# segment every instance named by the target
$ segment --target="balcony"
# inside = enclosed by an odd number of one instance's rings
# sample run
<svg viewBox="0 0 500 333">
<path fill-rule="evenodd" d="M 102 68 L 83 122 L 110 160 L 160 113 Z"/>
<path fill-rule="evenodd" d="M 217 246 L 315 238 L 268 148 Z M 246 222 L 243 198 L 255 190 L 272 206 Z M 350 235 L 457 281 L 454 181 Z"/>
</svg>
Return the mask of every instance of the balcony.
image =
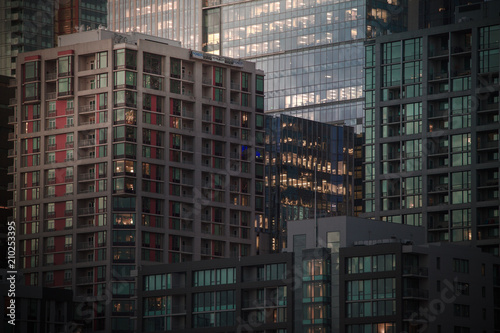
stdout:
<svg viewBox="0 0 500 333">
<path fill-rule="evenodd" d="M 79 110 L 79 113 L 82 113 L 95 111 L 95 105 L 93 104 L 89 104 L 91 105 L 86 105 L 80 106 L 78 110 Z"/>
<path fill-rule="evenodd" d="M 93 207 L 87 207 L 85 208 L 81 208 L 78 210 L 78 214 L 81 215 L 91 215 L 95 213 L 95 208 Z"/>
<path fill-rule="evenodd" d="M 423 299 L 428 299 L 429 295 L 428 290 L 426 290 L 415 288 L 408 288 L 403 290 L 403 298 Z"/>
<path fill-rule="evenodd" d="M 182 112 L 182 116 L 185 117 L 190 118 L 194 118 L 194 114 L 193 111 L 187 110 L 183 108 Z"/>
<path fill-rule="evenodd" d="M 13 98 L 9 99 L 9 105 L 17 105 L 17 100 L 16 98 Z"/>
<path fill-rule="evenodd" d="M 407 276 L 409 275 L 414 276 L 427 277 L 428 275 L 428 268 L 426 267 L 408 266 L 404 266 L 403 269 L 403 275 Z"/>
<path fill-rule="evenodd" d="M 194 82 L 194 77 L 191 75 L 186 74 L 182 74 L 182 80 L 184 80 Z"/>
<path fill-rule="evenodd" d="M 8 140 L 16 140 L 16 136 L 15 133 L 9 133 L 8 136 Z"/>
<path fill-rule="evenodd" d="M 45 77 L 46 79 L 46 81 L 51 81 L 56 79 L 57 77 L 57 73 L 53 72 L 49 73 L 47 73 Z"/>
<path fill-rule="evenodd" d="M 94 278 L 91 276 L 83 276 L 85 277 L 80 277 L 78 278 L 76 283 L 79 285 L 86 284 L 92 284 L 94 282 Z"/>
<path fill-rule="evenodd" d="M 95 139 L 86 139 L 84 140 L 80 140 L 79 142 L 79 146 L 81 147 L 90 146 L 94 146 L 95 144 Z"/>
<path fill-rule="evenodd" d="M 52 100 L 56 99 L 57 95 L 57 93 L 55 92 L 49 92 L 51 93 L 46 93 L 46 100 Z"/>
<path fill-rule="evenodd" d="M 9 116 L 8 118 L 8 122 L 9 124 L 13 124 L 17 122 L 17 117 L 15 116 Z"/>
</svg>

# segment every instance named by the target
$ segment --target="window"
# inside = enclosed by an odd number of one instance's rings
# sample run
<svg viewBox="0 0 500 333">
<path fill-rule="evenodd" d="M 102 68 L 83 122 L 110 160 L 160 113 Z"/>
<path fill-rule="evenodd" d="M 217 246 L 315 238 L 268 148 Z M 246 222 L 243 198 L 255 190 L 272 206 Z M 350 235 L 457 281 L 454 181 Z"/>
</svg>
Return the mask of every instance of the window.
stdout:
<svg viewBox="0 0 500 333">
<path fill-rule="evenodd" d="M 414 60 L 422 58 L 422 38 L 417 38 L 415 39 L 404 40 L 404 60 Z"/>
<path fill-rule="evenodd" d="M 224 100 L 224 89 L 214 88 L 214 100 L 217 101 L 223 102 Z"/>
<path fill-rule="evenodd" d="M 97 83 L 97 88 L 103 88 L 108 86 L 108 74 L 106 73 L 101 74 L 97 75 L 96 79 Z"/>
<path fill-rule="evenodd" d="M 401 43 L 402 42 L 398 41 L 396 42 L 388 43 L 384 43 L 383 46 L 383 56 L 382 60 L 384 64 L 392 63 L 401 61 Z"/>
<path fill-rule="evenodd" d="M 137 67 L 137 51 L 125 49 L 115 50 L 115 68 L 123 68 L 136 69 Z"/>
<path fill-rule="evenodd" d="M 151 75 L 144 74 L 143 77 L 143 87 L 150 89 L 159 90 L 163 90 L 163 78 Z"/>
<path fill-rule="evenodd" d="M 71 75 L 73 71 L 72 68 L 72 56 L 67 56 L 63 57 L 59 57 L 58 62 L 58 70 L 59 76 L 66 76 Z"/>
<path fill-rule="evenodd" d="M 105 52 L 100 52 L 96 54 L 96 68 L 106 68 L 107 66 L 107 51 L 103 51 Z"/>
<path fill-rule="evenodd" d="M 460 295 L 469 295 L 469 283 L 459 282 L 454 281 L 454 288 L 455 294 Z"/>
<path fill-rule="evenodd" d="M 421 61 L 418 61 L 414 62 L 408 62 L 404 64 L 404 84 L 420 82 L 422 77 L 422 63 Z"/>
<path fill-rule="evenodd" d="M 122 91 L 118 91 L 114 92 L 114 105 L 117 106 L 127 106 L 136 108 L 137 106 L 137 92 L 125 90 L 120 90 Z"/>
<path fill-rule="evenodd" d="M 464 259 L 453 259 L 453 271 L 455 272 L 468 274 L 469 272 L 469 261 Z"/>
<path fill-rule="evenodd" d="M 135 89 L 137 85 L 137 73 L 129 71 L 118 71 L 114 73 L 114 87 L 116 88 L 120 88 L 124 87 L 128 88 Z"/>
<path fill-rule="evenodd" d="M 243 91 L 248 91 L 249 89 L 250 75 L 251 74 L 242 72 L 241 75 L 241 87 Z"/>
<path fill-rule="evenodd" d="M 143 67 L 144 65 L 143 71 L 149 73 L 160 75 L 162 74 L 162 65 L 161 67 L 162 57 L 159 55 L 157 55 L 144 52 L 144 58 Z"/>
<path fill-rule="evenodd" d="M 97 96 L 97 97 L 99 101 L 99 110 L 107 109 L 107 101 L 108 97 L 107 93 L 102 93 L 98 95 Z"/>
<path fill-rule="evenodd" d="M 58 95 L 64 96 L 65 95 L 71 95 L 72 93 L 72 81 L 70 77 L 66 78 L 62 78 L 58 80 Z"/>
<path fill-rule="evenodd" d="M 53 152 L 51 152 L 47 154 L 47 163 L 55 163 L 55 153 Z"/>
<path fill-rule="evenodd" d="M 454 304 L 454 316 L 458 317 L 467 318 L 470 316 L 470 307 L 469 305 L 459 304 Z"/>
<path fill-rule="evenodd" d="M 135 283 L 131 282 L 113 282 L 112 285 L 112 291 L 113 295 L 134 295 L 135 287 Z M 131 327 L 129 326 L 122 328 L 124 329 L 128 329 Z"/>
<path fill-rule="evenodd" d="M 499 68 L 499 50 L 497 49 L 493 49 L 495 50 L 481 51 L 479 53 L 479 71 L 482 73 L 494 72 L 498 72 Z"/>
<path fill-rule="evenodd" d="M 72 245 L 72 235 L 65 235 L 65 249 L 71 249 Z"/>
<path fill-rule="evenodd" d="M 498 48 L 500 37 L 500 25 L 496 25 L 498 26 L 492 26 L 480 28 L 479 37 L 479 45 L 480 49 L 494 48 L 496 47 Z"/>
<path fill-rule="evenodd" d="M 171 287 L 171 274 L 156 274 L 158 275 L 153 275 L 145 276 L 143 280 L 143 290 L 145 291 L 164 290 L 168 288 L 169 290 Z"/>
<path fill-rule="evenodd" d="M 115 142 L 124 140 L 129 141 L 135 142 L 137 138 L 137 128 L 130 126 L 118 126 L 113 128 L 113 137 Z"/>
<path fill-rule="evenodd" d="M 24 88 L 24 95 L 26 99 L 30 100 L 39 99 L 39 83 L 37 82 L 33 83 L 30 83 L 25 85 Z"/>
<path fill-rule="evenodd" d="M 135 231 L 133 230 L 114 230 L 113 233 L 113 243 L 117 243 L 114 245 L 134 245 L 135 243 Z"/>
<path fill-rule="evenodd" d="M 348 274 L 366 273 L 375 272 L 394 271 L 396 268 L 396 256 L 393 254 L 388 254 L 384 255 L 379 255 L 347 258 L 346 265 L 346 270 Z"/>
<path fill-rule="evenodd" d="M 38 80 L 40 79 L 39 66 L 39 62 L 37 61 L 31 61 L 33 62 L 29 62 L 25 63 L 24 68 L 24 81 L 27 82 L 31 81 Z"/>
<path fill-rule="evenodd" d="M 397 64 L 393 65 L 385 66 L 381 69 L 383 69 L 383 86 L 385 87 L 396 86 L 400 85 L 401 81 L 401 64 Z"/>
<path fill-rule="evenodd" d="M 114 223 L 112 224 L 116 225 L 127 226 L 131 226 L 135 225 L 135 214 L 113 214 L 113 219 Z"/>
<path fill-rule="evenodd" d="M 337 232 L 327 232 L 327 248 L 329 248 L 330 249 L 332 253 L 337 253 L 339 252 L 340 244 L 340 232 L 336 231 Z"/>
<path fill-rule="evenodd" d="M 53 147 L 55 148 L 56 143 L 56 139 L 55 135 L 52 135 L 47 137 L 48 145 L 49 147 Z"/>
<path fill-rule="evenodd" d="M 256 75 L 256 93 L 261 94 L 265 93 L 264 92 L 264 76 L 258 75 Z"/>
<path fill-rule="evenodd" d="M 135 110 L 127 109 L 118 109 L 113 111 L 114 115 L 114 123 L 117 124 L 125 123 L 126 124 L 135 125 L 136 123 L 136 112 Z"/>
<path fill-rule="evenodd" d="M 131 178 L 116 178 L 114 179 L 113 180 L 113 190 L 116 192 L 122 192 L 122 191 L 130 193 L 135 193 L 135 186 L 136 180 Z"/>
<path fill-rule="evenodd" d="M 116 248 L 117 247 L 113 248 L 113 261 L 116 262 L 127 262 L 135 260 L 135 248 L 131 247 L 122 247 Z"/>
<path fill-rule="evenodd" d="M 194 287 L 219 285 L 230 284 L 236 283 L 236 268 L 223 268 L 221 269 L 217 269 L 197 271 L 194 272 L 193 285 Z"/>
<path fill-rule="evenodd" d="M 113 162 L 114 166 L 114 175 L 119 175 L 124 173 L 132 175 L 135 175 L 136 165 L 136 161 L 122 160 L 120 161 L 115 161 Z"/>
<path fill-rule="evenodd" d="M 178 78 L 180 78 L 181 72 L 181 60 L 179 59 L 171 58 L 170 63 L 171 61 L 171 67 L 170 65 L 171 73 L 171 77 Z"/>
<path fill-rule="evenodd" d="M 215 67 L 214 71 L 215 79 L 215 85 L 221 87 L 223 86 L 224 76 L 224 69 L 219 67 Z"/>
</svg>

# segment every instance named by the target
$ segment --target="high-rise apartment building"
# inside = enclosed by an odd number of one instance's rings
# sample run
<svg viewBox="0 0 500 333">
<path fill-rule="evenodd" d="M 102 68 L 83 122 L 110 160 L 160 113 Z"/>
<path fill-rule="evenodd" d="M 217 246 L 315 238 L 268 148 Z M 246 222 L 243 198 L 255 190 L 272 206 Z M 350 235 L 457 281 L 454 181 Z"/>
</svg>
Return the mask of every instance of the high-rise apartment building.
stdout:
<svg viewBox="0 0 500 333">
<path fill-rule="evenodd" d="M 0 75 L 16 76 L 16 56 L 21 53 L 57 46 L 57 39 L 58 35 L 70 34 L 79 30 L 95 29 L 106 24 L 107 18 L 107 0 L 67 0 L 63 1 L 51 0 L 19 0 L 15 1 L 1 1 L 0 6 L 0 49 Z"/>
<path fill-rule="evenodd" d="M 272 241 L 271 247 L 276 251 L 280 251 L 286 247 L 286 227 L 287 221 L 310 219 L 317 217 L 348 215 L 354 215 L 354 137 L 353 127 L 326 124 L 306 119 L 285 115 L 266 116 L 266 163 L 265 167 L 266 183 L 266 195 L 265 222 Z"/>
<path fill-rule="evenodd" d="M 5 223 L 0 224 L 0 255 L 4 256 L 0 260 L 0 269 L 7 268 L 7 254 L 8 250 L 7 241 L 7 237 L 8 227 L 7 222 L 12 220 L 12 196 L 7 190 L 13 186 L 12 180 L 12 176 L 8 175 L 9 167 L 11 164 L 9 159 L 5 159 L 0 162 L 0 170 L 4 176 L 0 181 L 0 217 Z M 8 123 L 13 121 L 13 109 L 7 106 L 10 104 L 10 99 L 14 97 L 15 88 L 11 87 L 10 78 L 5 76 L 0 76 L 0 88 L 3 92 L 0 96 L 0 150 L 1 156 L 9 156 L 13 154 L 12 145 L 8 140 L 9 136 L 13 137 L 13 126 Z"/>
<path fill-rule="evenodd" d="M 499 255 L 499 132 L 499 71 L 500 27 L 496 14 L 489 18 L 485 14 L 499 12 L 498 2 L 487 2 L 457 8 L 460 23 L 413 32 L 380 37 L 366 46 L 366 95 L 365 206 L 366 216 L 391 222 L 424 226 L 428 229 L 428 242 L 441 241 L 458 242 L 479 246 L 487 252 Z"/>
<path fill-rule="evenodd" d="M 87 320 L 91 331 L 129 330 L 134 325 L 128 314 L 134 310 L 136 281 L 132 273 L 144 265 L 252 255 L 256 253 L 254 227 L 263 225 L 264 195 L 263 139 L 264 135 L 263 97 L 264 77 L 253 63 L 179 48 L 177 42 L 136 34 L 122 35 L 101 29 L 59 38 L 61 47 L 22 54 L 18 63 L 17 98 L 11 102 L 15 108 L 15 133 L 9 138 L 14 142 L 13 165 L 9 170 L 13 177 L 14 217 L 17 223 L 19 268 L 23 270 L 27 284 L 71 288 L 82 307 L 78 307 L 76 316 Z"/>
<path fill-rule="evenodd" d="M 369 36 L 394 32 L 406 31 L 408 8 L 406 1 L 348 1 L 316 0 L 312 1 L 282 0 L 249 1 L 191 0 L 186 1 L 174 0 L 140 1 L 115 0 L 108 2 L 109 21 L 108 28 L 119 32 L 136 31 L 179 40 L 186 47 L 211 53 L 254 61 L 266 73 L 265 112 L 285 112 L 290 115 L 322 122 L 341 122 L 354 127 L 357 133 L 361 132 L 363 115 L 363 81 L 364 51 L 363 42 L 368 32 Z"/>
</svg>

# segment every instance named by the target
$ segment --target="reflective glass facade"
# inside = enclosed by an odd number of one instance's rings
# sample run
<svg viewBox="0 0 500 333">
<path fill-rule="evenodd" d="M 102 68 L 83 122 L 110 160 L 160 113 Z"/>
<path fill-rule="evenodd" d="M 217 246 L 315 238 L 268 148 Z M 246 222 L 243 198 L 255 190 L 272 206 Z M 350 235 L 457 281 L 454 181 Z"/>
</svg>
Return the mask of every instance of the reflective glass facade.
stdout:
<svg viewBox="0 0 500 333">
<path fill-rule="evenodd" d="M 198 0 L 110 0 L 108 3 L 108 29 L 119 32 L 129 32 L 133 31 L 170 39 L 182 41 L 182 47 L 201 50 L 202 32 L 201 28 L 202 24 L 202 1 Z"/>
<path fill-rule="evenodd" d="M 367 30 L 372 35 L 395 31 L 405 30 L 407 8 L 406 1 L 393 0 L 368 2 L 360 0 L 353 1 L 337 0 L 280 0 L 250 1 L 214 0 L 194 1 L 160 0 L 146 1 L 116 0 L 109 3 L 110 21 L 108 25 L 111 29 L 123 32 L 134 29 L 141 32 L 180 40 L 183 46 L 221 55 L 255 61 L 258 68 L 266 72 L 265 110 L 269 112 L 284 112 L 290 115 L 322 122 L 340 122 L 355 126 L 356 133 L 362 132 L 363 112 L 363 75 L 364 53 L 363 43 Z"/>
<path fill-rule="evenodd" d="M 266 215 L 265 229 L 270 232 L 274 240 L 272 245 L 275 250 L 279 250 L 281 246 L 286 248 L 286 221 L 310 219 L 315 218 L 315 210 L 318 217 L 353 214 L 352 182 L 353 154 L 354 137 L 352 128 L 330 125 L 286 115 L 274 117 L 270 116 L 266 118 Z"/>
<path fill-rule="evenodd" d="M 365 25 L 366 7 L 363 1 L 344 1 L 335 3 L 331 0 L 305 1 L 253 1 L 221 7 L 222 11 L 221 21 L 224 28 L 221 36 L 222 52 L 226 55 L 249 58 L 257 62 L 257 67 L 266 72 L 266 104 L 265 108 L 268 112 L 283 111 L 290 115 L 323 122 L 342 121 L 347 120 L 347 125 L 356 125 L 358 117 L 361 124 L 362 116 L 362 105 L 361 101 L 363 89 L 362 69 L 363 65 L 363 51 L 362 40 L 365 36 Z"/>
</svg>

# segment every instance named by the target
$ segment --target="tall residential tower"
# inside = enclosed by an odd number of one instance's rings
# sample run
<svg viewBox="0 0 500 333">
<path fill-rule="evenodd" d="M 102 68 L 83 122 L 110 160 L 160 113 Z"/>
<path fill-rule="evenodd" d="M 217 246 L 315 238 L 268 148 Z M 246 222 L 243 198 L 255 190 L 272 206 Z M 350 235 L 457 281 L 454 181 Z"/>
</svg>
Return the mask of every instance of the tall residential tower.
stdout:
<svg viewBox="0 0 500 333">
<path fill-rule="evenodd" d="M 12 158 L 14 164 L 9 170 L 14 176 L 13 193 L 18 235 L 18 262 L 28 284 L 70 288 L 75 292 L 76 301 L 83 302 L 76 315 L 86 320 L 93 331 L 131 330 L 134 324 L 130 316 L 135 308 L 136 271 L 145 265 L 251 255 L 256 253 L 254 227 L 263 224 L 264 196 L 263 138 L 264 134 L 263 94 L 263 73 L 252 63 L 180 48 L 177 42 L 136 34 L 118 34 L 101 29 L 59 38 L 61 47 L 22 54 L 18 62 L 17 99 L 12 100 L 15 110 Z"/>
<path fill-rule="evenodd" d="M 499 129 L 499 74 L 500 26 L 498 22 L 499 5 L 493 2 L 457 8 L 461 18 L 458 24 L 443 26 L 415 32 L 384 36 L 367 45 L 366 80 L 366 111 L 365 216 L 397 223 L 427 226 L 429 242 L 441 241 L 458 242 L 479 246 L 485 251 L 498 255 L 500 242 L 499 233 Z M 489 19 L 484 13 L 496 13 Z"/>
</svg>

